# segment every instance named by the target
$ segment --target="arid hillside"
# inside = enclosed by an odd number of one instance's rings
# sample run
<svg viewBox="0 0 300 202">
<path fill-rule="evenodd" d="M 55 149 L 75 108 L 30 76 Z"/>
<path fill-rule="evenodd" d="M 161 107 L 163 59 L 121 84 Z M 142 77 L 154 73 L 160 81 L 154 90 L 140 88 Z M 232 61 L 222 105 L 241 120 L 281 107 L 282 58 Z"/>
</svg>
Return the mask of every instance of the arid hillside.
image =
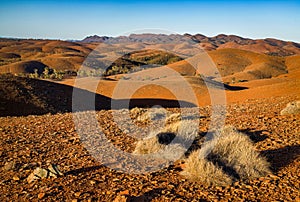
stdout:
<svg viewBox="0 0 300 202">
<path fill-rule="evenodd" d="M 220 35 L 212 37 L 186 35 L 193 43 L 167 43 L 181 40 L 181 35 L 161 35 L 145 34 L 126 37 L 89 37 L 82 41 L 0 39 L 0 201 L 111 201 L 115 202 L 188 201 L 299 201 L 300 129 L 300 65 L 299 44 L 270 39 L 254 40 L 234 36 Z M 199 47 L 205 47 L 207 52 L 201 52 L 199 61 L 187 56 L 197 53 Z"/>
<path fill-rule="evenodd" d="M 60 71 L 76 71 L 80 69 L 87 56 L 100 44 L 108 44 L 104 48 L 109 49 L 114 48 L 119 50 L 123 50 L 125 44 L 131 43 L 125 47 L 130 54 L 120 55 L 123 59 L 118 61 L 107 69 L 111 69 L 114 65 L 119 67 L 121 73 L 128 70 L 145 65 L 153 65 L 157 64 L 161 65 L 170 64 L 180 60 L 180 56 L 170 54 L 164 58 L 158 51 L 163 47 L 167 47 L 171 46 L 171 50 L 185 54 L 189 54 L 193 48 L 187 41 L 194 43 L 198 48 L 208 51 L 213 60 L 216 64 L 223 75 L 228 76 L 225 80 L 229 80 L 233 77 L 242 80 L 251 80 L 255 78 L 276 76 L 285 72 L 287 68 L 283 65 L 287 56 L 300 54 L 300 44 L 272 39 L 253 40 L 231 35 L 220 35 L 213 37 L 206 37 L 202 35 L 167 35 L 142 34 L 118 37 L 104 37 L 92 36 L 80 41 L 73 42 L 69 41 L 51 40 L 15 39 L 0 39 L 0 73 L 33 73 L 36 68 L 40 74 L 46 67 Z M 105 56 L 100 49 L 96 51 L 100 52 L 95 56 L 99 57 L 89 65 L 88 61 L 85 65 L 89 66 L 89 71 L 100 68 L 101 64 L 101 58 Z M 137 54 L 136 50 L 141 50 L 146 47 L 151 47 L 153 51 L 143 51 Z M 113 58 L 113 55 L 108 56 Z M 131 54 L 129 50 L 132 50 Z"/>
</svg>

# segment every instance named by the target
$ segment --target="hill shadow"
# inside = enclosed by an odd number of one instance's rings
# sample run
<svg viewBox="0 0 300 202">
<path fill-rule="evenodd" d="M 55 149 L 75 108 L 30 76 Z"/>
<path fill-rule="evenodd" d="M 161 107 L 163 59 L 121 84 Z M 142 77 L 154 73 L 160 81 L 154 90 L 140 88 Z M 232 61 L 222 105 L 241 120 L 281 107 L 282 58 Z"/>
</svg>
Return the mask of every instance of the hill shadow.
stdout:
<svg viewBox="0 0 300 202">
<path fill-rule="evenodd" d="M 75 111 L 81 111 L 109 109 L 117 109 L 139 107 L 151 107 L 155 105 L 159 105 L 163 107 L 168 107 L 172 108 L 177 107 L 192 107 L 197 105 L 187 102 L 174 100 L 162 99 L 128 99 L 112 100 L 111 98 L 85 90 L 62 84 L 55 83 L 50 81 L 20 77 L 5 74 L 7 75 L 0 75 L 0 116 L 15 116 L 40 115 L 50 113 L 54 114 L 58 113 L 71 112 L 75 109 Z M 73 99 L 74 91 L 77 98 Z"/>
<path fill-rule="evenodd" d="M 220 89 L 234 91 L 238 91 L 248 89 L 248 87 L 236 86 L 230 86 L 230 85 L 217 81 L 211 79 L 213 78 L 205 78 L 202 80 L 204 80 L 206 85 L 208 86 L 206 87 L 212 87 Z"/>
</svg>

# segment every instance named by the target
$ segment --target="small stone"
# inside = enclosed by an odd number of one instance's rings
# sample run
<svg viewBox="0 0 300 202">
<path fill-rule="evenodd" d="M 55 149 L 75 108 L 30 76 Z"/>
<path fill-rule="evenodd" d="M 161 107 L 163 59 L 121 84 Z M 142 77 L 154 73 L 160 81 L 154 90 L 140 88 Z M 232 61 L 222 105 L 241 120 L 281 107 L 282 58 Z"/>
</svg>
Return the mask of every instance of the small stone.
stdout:
<svg viewBox="0 0 300 202">
<path fill-rule="evenodd" d="M 78 202 L 78 200 L 77 199 L 73 199 L 72 202 Z"/>
<path fill-rule="evenodd" d="M 45 169 L 39 167 L 37 168 L 33 171 L 33 172 L 36 177 L 39 178 L 43 179 L 47 177 L 48 175 L 48 171 Z"/>
<path fill-rule="evenodd" d="M 122 191 L 118 194 L 123 195 L 129 195 L 129 190 L 125 190 L 123 191 Z"/>
<path fill-rule="evenodd" d="M 8 161 L 10 162 L 6 162 L 2 169 L 5 171 L 15 170 L 14 169 L 16 168 L 16 162 L 14 161 Z"/>
<path fill-rule="evenodd" d="M 36 180 L 39 179 L 37 176 L 36 177 L 34 173 L 31 173 L 27 178 L 27 182 L 30 183 L 31 183 Z"/>
<path fill-rule="evenodd" d="M 118 195 L 113 201 L 114 202 L 129 202 L 130 201 L 130 197 L 122 195 Z"/>
<path fill-rule="evenodd" d="M 13 180 L 18 181 L 21 179 L 17 176 L 13 176 Z"/>
<path fill-rule="evenodd" d="M 96 181 L 92 180 L 90 180 L 90 184 L 92 185 L 96 184 Z"/>
<path fill-rule="evenodd" d="M 41 199 L 45 197 L 45 193 L 43 192 L 42 192 L 38 194 L 38 199 Z"/>
<path fill-rule="evenodd" d="M 81 192 L 76 192 L 74 195 L 77 197 L 79 197 L 81 194 Z"/>
</svg>

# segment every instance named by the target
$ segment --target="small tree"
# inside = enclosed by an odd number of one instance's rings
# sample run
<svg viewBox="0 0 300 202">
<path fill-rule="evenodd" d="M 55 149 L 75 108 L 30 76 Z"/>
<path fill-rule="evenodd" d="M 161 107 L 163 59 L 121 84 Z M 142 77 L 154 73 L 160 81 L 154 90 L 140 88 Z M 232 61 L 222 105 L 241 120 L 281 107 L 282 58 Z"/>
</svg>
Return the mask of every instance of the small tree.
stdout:
<svg viewBox="0 0 300 202">
<path fill-rule="evenodd" d="M 50 75 L 49 74 L 49 68 L 47 67 L 46 66 L 43 72 L 43 75 L 45 79 L 49 79 Z"/>
<path fill-rule="evenodd" d="M 39 77 L 38 70 L 39 69 L 34 69 L 34 76 L 33 74 L 34 78 L 38 78 Z"/>
</svg>

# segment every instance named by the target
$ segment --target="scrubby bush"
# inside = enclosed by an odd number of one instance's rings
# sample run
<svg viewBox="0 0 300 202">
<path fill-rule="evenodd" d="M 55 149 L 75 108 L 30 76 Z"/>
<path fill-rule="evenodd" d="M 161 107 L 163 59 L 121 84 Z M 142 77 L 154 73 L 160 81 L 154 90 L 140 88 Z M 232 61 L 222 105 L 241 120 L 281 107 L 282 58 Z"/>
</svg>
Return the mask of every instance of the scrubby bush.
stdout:
<svg viewBox="0 0 300 202">
<path fill-rule="evenodd" d="M 46 67 L 45 68 L 43 72 L 43 78 L 48 79 L 50 78 L 49 69 L 50 68 Z"/>
<path fill-rule="evenodd" d="M 261 156 L 255 149 L 253 144 L 249 137 L 244 134 L 239 132 L 234 127 L 228 126 L 214 132 L 214 137 L 203 144 L 201 150 L 197 151 L 186 160 L 186 167 L 183 172 L 184 175 L 193 180 L 199 181 L 207 185 L 225 185 L 237 180 L 247 180 L 264 176 L 270 173 L 269 164 L 265 158 Z"/>
<path fill-rule="evenodd" d="M 299 114 L 300 112 L 300 101 L 295 101 L 288 103 L 286 107 L 279 113 L 282 115 L 297 114 Z"/>
<path fill-rule="evenodd" d="M 159 138 L 154 132 L 147 137 L 137 142 L 136 145 L 135 149 L 133 153 L 136 154 L 148 154 L 155 153 L 162 149 L 164 146 L 165 145 L 161 144 L 160 145 Z"/>
<path fill-rule="evenodd" d="M 132 119 L 134 119 L 139 122 L 148 122 L 152 120 L 164 118 L 167 111 L 162 108 L 153 108 L 149 110 L 142 108 L 134 107 L 136 108 L 131 109 L 130 111 L 130 115 Z"/>
<path fill-rule="evenodd" d="M 143 108 L 142 108 L 134 107 L 136 108 L 132 108 L 130 111 L 130 114 L 131 118 L 136 120 L 140 122 L 146 122 L 150 120 L 150 118 L 147 113 L 147 110 Z"/>
<path fill-rule="evenodd" d="M 166 118 L 166 124 L 171 124 L 175 122 L 181 121 L 181 114 L 179 113 L 174 113 L 172 114 Z"/>
<path fill-rule="evenodd" d="M 185 164 L 183 172 L 181 174 L 194 181 L 196 181 L 204 184 L 208 186 L 214 185 L 219 186 L 225 186 L 232 183 L 232 181 L 231 177 L 225 174 L 220 167 L 216 166 L 211 162 L 204 158 L 200 158 L 199 155 L 199 150 L 192 152 L 189 156 L 185 161 Z"/>
<path fill-rule="evenodd" d="M 193 122 L 189 120 L 184 121 L 176 122 L 172 124 L 160 131 L 153 132 L 147 137 L 137 142 L 136 147 L 133 153 L 136 154 L 151 154 L 155 153 L 157 157 L 169 160 L 174 161 L 183 156 L 195 138 L 198 134 L 198 126 Z"/>
</svg>

